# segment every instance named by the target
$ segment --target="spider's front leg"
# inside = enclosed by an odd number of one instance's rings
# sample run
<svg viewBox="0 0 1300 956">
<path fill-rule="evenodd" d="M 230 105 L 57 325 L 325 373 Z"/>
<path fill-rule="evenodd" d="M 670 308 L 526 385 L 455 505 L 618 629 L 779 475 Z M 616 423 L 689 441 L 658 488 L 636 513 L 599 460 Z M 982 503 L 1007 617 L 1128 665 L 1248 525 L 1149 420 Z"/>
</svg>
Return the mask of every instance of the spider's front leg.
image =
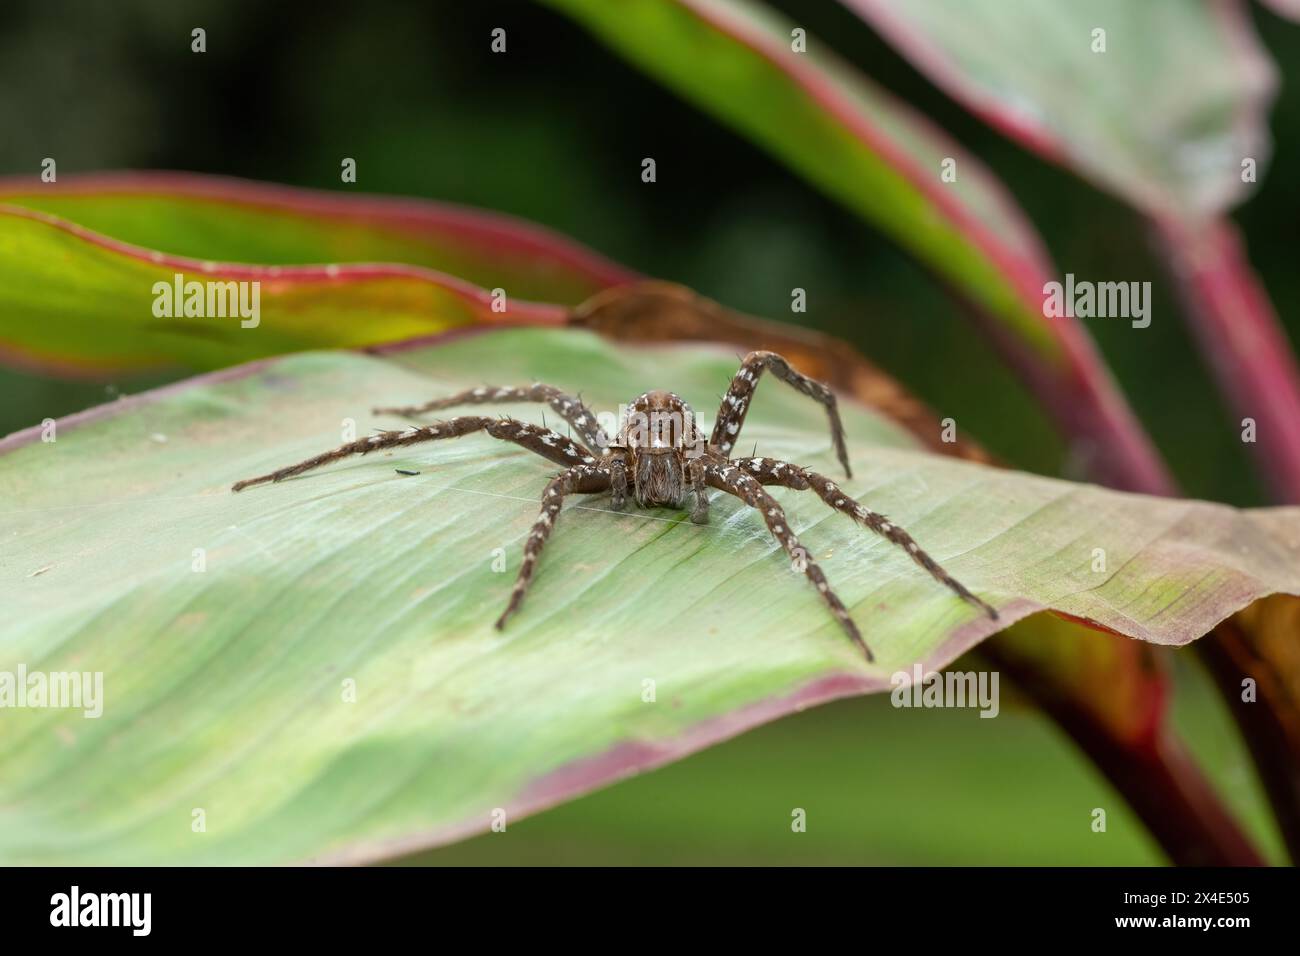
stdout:
<svg viewBox="0 0 1300 956">
<path fill-rule="evenodd" d="M 707 494 L 707 467 L 705 459 L 701 456 L 695 456 L 688 459 L 687 470 L 691 488 L 694 494 L 694 505 L 691 515 L 692 522 L 698 524 L 708 524 L 709 504 Z"/>
<path fill-rule="evenodd" d="M 859 647 L 869 662 L 874 660 L 874 656 L 841 600 L 831 589 L 821 569 L 802 546 L 792 530 L 779 503 L 753 478 L 743 472 L 733 462 L 711 462 L 705 467 L 708 484 L 737 497 L 760 512 L 770 532 L 782 546 L 797 568 L 801 568 L 850 639 Z"/>
<path fill-rule="evenodd" d="M 478 404 L 536 402 L 545 403 L 571 424 L 587 447 L 596 454 L 603 454 L 610 443 L 593 412 L 577 397 L 565 393 L 555 387 L 540 382 L 530 386 L 516 387 L 480 386 L 440 399 L 432 400 L 421 405 L 372 409 L 374 414 L 389 414 L 407 417 L 468 404 Z"/>
<path fill-rule="evenodd" d="M 765 485 L 779 485 L 797 490 L 813 489 L 829 507 L 846 515 L 904 550 L 912 560 L 962 599 L 985 613 L 990 619 L 998 620 L 998 613 L 991 605 L 974 595 L 925 552 L 904 529 L 852 498 L 826 476 L 790 463 L 768 458 L 736 459 L 732 464 Z"/>
<path fill-rule="evenodd" d="M 755 351 L 746 356 L 734 377 L 719 409 L 709 443 L 728 458 L 736 444 L 758 381 L 765 370 L 826 407 L 834 448 L 847 476 L 852 477 L 846 448 L 843 428 L 834 394 L 829 387 L 794 370 L 785 358 L 776 353 L 767 351 Z"/>
<path fill-rule="evenodd" d="M 518 609 L 532 580 L 536 563 L 559 515 L 564 498 L 573 493 L 593 493 L 610 490 L 610 471 L 602 465 L 580 465 L 563 472 L 548 484 L 542 495 L 542 508 L 525 544 L 522 564 L 507 607 L 494 626 L 503 630 L 507 618 Z"/>
<path fill-rule="evenodd" d="M 405 430 L 385 431 L 338 447 L 314 457 L 260 476 L 236 482 L 231 489 L 236 492 L 256 484 L 279 481 L 354 455 L 364 455 L 374 451 L 436 440 L 455 438 L 482 430 L 495 438 L 519 445 L 565 467 L 576 464 L 595 465 L 596 459 L 587 449 L 575 442 L 546 428 L 515 420 L 470 416 L 463 416 Z"/>
<path fill-rule="evenodd" d="M 611 449 L 607 462 L 610 478 L 610 485 L 612 496 L 612 507 L 616 510 L 622 510 L 626 505 L 628 489 L 626 454 L 626 450 L 621 448 Z"/>
</svg>

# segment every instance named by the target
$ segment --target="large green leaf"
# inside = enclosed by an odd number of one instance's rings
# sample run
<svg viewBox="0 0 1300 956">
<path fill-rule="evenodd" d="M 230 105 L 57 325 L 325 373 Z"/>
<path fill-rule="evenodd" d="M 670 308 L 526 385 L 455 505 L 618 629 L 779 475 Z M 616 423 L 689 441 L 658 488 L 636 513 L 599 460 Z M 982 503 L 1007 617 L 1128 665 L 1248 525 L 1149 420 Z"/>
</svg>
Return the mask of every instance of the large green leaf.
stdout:
<svg viewBox="0 0 1300 956">
<path fill-rule="evenodd" d="M 154 172 L 112 172 L 63 177 L 56 183 L 42 183 L 34 177 L 0 178 L 0 201 L 47 213 L 132 245 L 197 260 L 266 265 L 319 265 L 333 263 L 402 263 L 447 274 L 484 288 L 505 287 L 513 297 L 574 305 L 605 287 L 634 278 L 636 274 L 546 227 L 498 212 L 416 198 L 306 189 L 217 176 L 158 171 Z"/>
<path fill-rule="evenodd" d="M 542 227 L 494 213 L 419 200 L 329 193 L 212 177 L 166 173 L 67 177 L 51 185 L 27 178 L 0 179 L 0 354 L 13 363 L 73 374 L 100 374 L 178 364 L 204 369 L 307 348 L 378 344 L 481 322 L 559 323 L 570 306 L 635 274 Z M 179 273 L 185 280 L 259 282 L 260 314 L 256 327 L 241 328 L 240 320 L 154 316 L 155 282 L 172 282 Z"/>
<path fill-rule="evenodd" d="M 490 627 L 507 594 L 550 464 L 480 437 L 350 461 L 291 481 L 230 495 L 229 482 L 338 444 L 347 418 L 366 430 L 372 403 L 414 401 L 474 384 L 544 379 L 582 392 L 601 411 L 650 386 L 668 386 L 705 408 L 735 366 L 730 352 L 707 347 L 624 348 L 575 332 L 509 330 L 381 355 L 308 353 L 243 367 L 109 405 L 47 429 L 5 439 L 0 487 L 6 513 L 0 671 L 102 671 L 105 708 L 98 720 L 56 709 L 5 710 L 0 733 L 0 858 L 7 862 L 259 862 L 374 859 L 486 830 L 497 807 L 511 819 L 684 754 L 781 714 L 835 697 L 888 688 L 891 673 L 917 662 L 941 667 L 993 630 L 1050 606 L 1152 642 L 1183 644 L 1263 593 L 1300 590 L 1300 510 L 1245 512 L 1210 504 L 1151 499 L 962 463 L 916 451 L 909 435 L 856 405 L 843 408 L 856 477 L 843 486 L 910 529 L 939 560 L 1004 613 L 997 625 L 951 597 L 895 549 L 824 509 L 815 498 L 779 491 L 794 526 L 850 607 L 879 655 L 875 667 L 865 663 L 769 538 L 759 518 L 737 502 L 719 499 L 705 528 L 672 511 L 614 514 L 597 498 L 564 512 L 526 605 L 503 634 Z M 834 471 L 821 409 L 775 382 L 764 384 L 744 436 L 766 453 Z M 191 829 L 199 809 L 207 830 Z"/>
</svg>

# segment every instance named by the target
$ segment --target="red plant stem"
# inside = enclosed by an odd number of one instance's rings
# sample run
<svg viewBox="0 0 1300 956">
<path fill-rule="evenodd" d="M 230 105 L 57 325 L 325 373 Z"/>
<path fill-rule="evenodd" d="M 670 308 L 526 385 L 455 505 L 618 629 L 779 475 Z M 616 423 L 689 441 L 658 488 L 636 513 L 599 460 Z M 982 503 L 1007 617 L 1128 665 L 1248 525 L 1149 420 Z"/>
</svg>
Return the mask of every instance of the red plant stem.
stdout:
<svg viewBox="0 0 1300 956">
<path fill-rule="evenodd" d="M 1153 720 L 1143 739 L 1133 740 L 1117 734 L 1069 692 L 1063 692 L 1040 670 L 1001 649 L 995 640 L 982 645 L 979 652 L 1010 677 L 1042 710 L 1061 726 L 1106 776 L 1139 816 L 1174 864 L 1182 866 L 1260 866 L 1266 863 L 1219 800 L 1216 793 L 1176 738 L 1166 730 L 1163 717 Z"/>
<path fill-rule="evenodd" d="M 1228 619 L 1196 645 L 1248 746 L 1293 863 L 1300 862 L 1300 717 L 1293 708 L 1277 702 L 1289 702 L 1285 680 L 1272 662 L 1258 654 L 1251 637 L 1232 619 Z M 1259 696 L 1249 704 L 1242 701 L 1243 680 L 1248 676 L 1257 682 Z"/>
<path fill-rule="evenodd" d="M 1275 500 L 1294 503 L 1300 501 L 1300 373 L 1290 344 L 1264 288 L 1248 263 L 1240 236 L 1231 222 L 1217 221 L 1195 229 L 1167 221 L 1157 223 L 1169 259 L 1185 295 L 1195 337 L 1221 388 L 1241 417 L 1255 421 L 1255 441 L 1249 445 Z M 1251 634 L 1230 619 L 1194 645 L 1243 734 L 1293 861 L 1300 861 L 1300 714 L 1272 662 Z M 1248 707 L 1241 706 L 1240 691 L 1246 678 L 1273 685 Z"/>
<path fill-rule="evenodd" d="M 1096 483 L 1119 490 L 1168 497 L 1180 496 L 1178 486 L 1144 428 L 1128 404 L 1091 338 L 1071 320 L 1056 319 L 1055 334 L 1063 350 L 1063 365 L 1050 367 L 995 321 L 990 321 L 976 309 L 970 309 L 977 325 L 991 341 L 1003 360 L 1022 380 L 1043 406 L 1069 444 L 1071 453 Z"/>
<path fill-rule="evenodd" d="M 1300 503 L 1300 371 L 1286 334 L 1267 295 L 1246 258 L 1240 236 L 1232 224 L 1223 220 L 1192 228 L 1166 220 L 1157 222 L 1170 261 L 1184 291 L 1195 337 L 1222 390 L 1242 418 L 1255 422 L 1255 440 L 1248 444 L 1276 500 L 1288 503 Z"/>
</svg>

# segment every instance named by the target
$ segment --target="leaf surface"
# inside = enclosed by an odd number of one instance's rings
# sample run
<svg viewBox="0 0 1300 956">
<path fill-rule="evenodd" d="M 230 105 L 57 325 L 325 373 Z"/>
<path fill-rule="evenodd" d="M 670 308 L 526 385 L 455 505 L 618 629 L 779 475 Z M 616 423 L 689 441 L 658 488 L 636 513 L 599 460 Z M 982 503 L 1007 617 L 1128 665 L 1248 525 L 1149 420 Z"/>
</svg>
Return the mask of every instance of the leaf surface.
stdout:
<svg viewBox="0 0 1300 956">
<path fill-rule="evenodd" d="M 737 501 L 715 497 L 711 525 L 699 527 L 672 510 L 610 514 L 607 498 L 582 501 L 563 512 L 525 606 L 503 634 L 494 630 L 551 465 L 483 437 L 409 447 L 231 495 L 230 482 L 338 445 L 347 419 L 368 430 L 371 404 L 420 400 L 469 386 L 545 380 L 578 391 L 605 413 L 649 386 L 671 387 L 706 411 L 736 365 L 728 351 L 698 346 L 625 348 L 584 334 L 531 329 L 467 336 L 381 355 L 306 353 L 217 373 L 64 420 L 51 443 L 36 430 L 5 439 L 0 484 L 8 534 L 0 595 L 9 616 L 0 645 L 0 671 L 102 671 L 104 716 L 35 708 L 6 711 L 0 745 L 0 855 L 6 862 L 216 863 L 375 860 L 488 829 L 498 808 L 511 820 L 822 700 L 888 688 L 894 671 L 944 665 L 995 629 L 1050 607 L 1156 643 L 1183 644 L 1261 595 L 1300 590 L 1300 510 L 1244 512 L 1217 505 L 1146 498 L 957 462 L 919 451 L 907 432 L 852 403 L 843 408 L 856 475 L 844 488 L 903 525 L 961 580 L 1003 610 L 997 626 L 946 593 L 896 550 L 800 493 L 778 491 L 793 525 L 861 625 L 880 659 L 868 667 L 769 538 L 760 520 Z M 743 436 L 761 451 L 834 473 L 822 409 L 776 382 L 764 382 Z M 539 421 L 537 407 L 501 408 Z M 193 832 L 194 810 L 203 809 L 206 833 Z"/>
</svg>

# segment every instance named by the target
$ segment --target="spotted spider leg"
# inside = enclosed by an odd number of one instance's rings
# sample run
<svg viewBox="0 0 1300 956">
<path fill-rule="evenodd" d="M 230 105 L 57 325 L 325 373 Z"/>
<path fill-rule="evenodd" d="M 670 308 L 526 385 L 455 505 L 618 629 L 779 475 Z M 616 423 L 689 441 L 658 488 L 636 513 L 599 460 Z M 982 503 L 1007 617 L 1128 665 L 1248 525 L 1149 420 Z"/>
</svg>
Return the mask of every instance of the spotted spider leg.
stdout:
<svg viewBox="0 0 1300 956">
<path fill-rule="evenodd" d="M 427 441 L 455 438 L 482 430 L 493 437 L 514 443 L 560 465 L 571 466 L 576 463 L 591 466 L 598 460 L 582 445 L 549 429 L 512 419 L 474 416 L 462 416 L 439 422 L 407 429 L 386 431 L 342 445 L 332 450 L 264 475 L 236 482 L 231 489 L 236 492 L 250 486 L 266 482 L 277 482 L 350 456 Z"/>
<path fill-rule="evenodd" d="M 558 388 L 542 383 L 522 387 L 507 387 L 485 386 L 471 389 L 440 399 L 432 400 L 421 405 L 373 409 L 374 415 L 389 414 L 407 417 L 469 404 L 544 402 L 571 424 L 586 446 L 595 454 L 603 454 L 610 443 L 595 415 L 580 399 L 562 392 Z"/>
<path fill-rule="evenodd" d="M 843 428 L 834 394 L 827 386 L 794 370 L 781 355 L 767 351 L 757 351 L 747 354 L 733 379 L 719 409 L 709 443 L 728 458 L 738 439 L 758 380 L 765 370 L 826 407 L 835 452 L 847 476 L 852 476 L 847 453 Z"/>
<path fill-rule="evenodd" d="M 737 497 L 761 513 L 770 532 L 782 546 L 797 568 L 801 568 L 849 637 L 864 653 L 868 661 L 874 661 L 874 656 L 842 602 L 831 589 L 821 569 L 802 546 L 792 530 L 779 503 L 764 489 L 758 480 L 743 471 L 733 462 L 715 461 L 707 462 L 705 467 L 706 479 L 709 485 Z"/>
<path fill-rule="evenodd" d="M 610 471 L 603 465 L 584 464 L 566 470 L 549 482 L 543 493 L 541 511 L 525 543 L 522 564 L 507 607 L 496 622 L 497 629 L 503 629 L 507 618 L 519 608 L 532 579 L 537 560 L 558 518 L 564 498 L 571 494 L 579 493 L 583 494 L 607 491 L 610 487 Z"/>
<path fill-rule="evenodd" d="M 778 485 L 797 490 L 814 490 L 830 508 L 842 513 L 903 549 L 913 561 L 965 601 L 980 609 L 992 619 L 998 619 L 997 611 L 948 574 L 940 565 L 923 550 L 905 530 L 855 500 L 844 492 L 829 478 L 812 471 L 790 463 L 768 458 L 746 458 L 733 461 L 734 465 L 765 485 Z"/>
<path fill-rule="evenodd" d="M 687 472 L 689 483 L 694 495 L 694 504 L 691 514 L 691 521 L 696 524 L 708 524 L 709 504 L 707 493 L 707 466 L 704 458 L 696 456 L 688 459 Z"/>
</svg>

